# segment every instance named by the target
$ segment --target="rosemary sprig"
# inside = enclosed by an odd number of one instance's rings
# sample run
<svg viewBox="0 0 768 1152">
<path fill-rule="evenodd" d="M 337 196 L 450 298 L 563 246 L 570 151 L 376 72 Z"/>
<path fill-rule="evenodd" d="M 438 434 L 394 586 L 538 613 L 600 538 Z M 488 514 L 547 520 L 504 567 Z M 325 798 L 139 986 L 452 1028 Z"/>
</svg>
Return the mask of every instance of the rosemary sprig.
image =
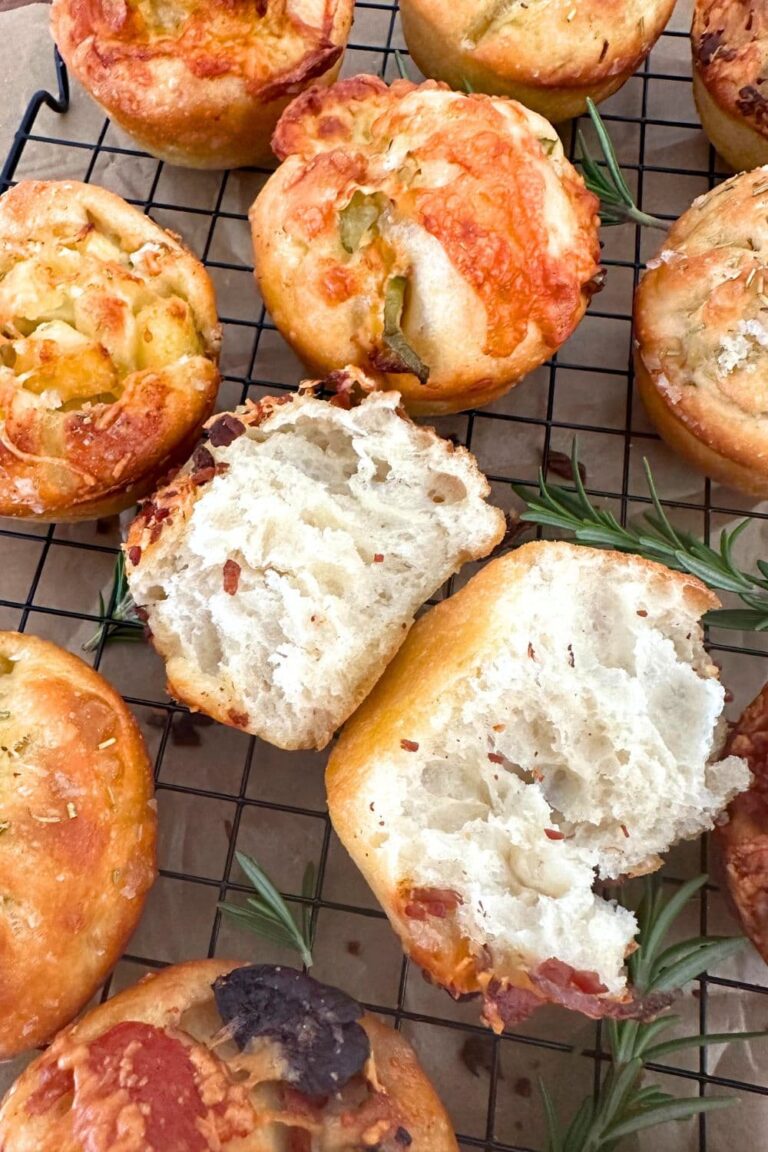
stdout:
<svg viewBox="0 0 768 1152">
<path fill-rule="evenodd" d="M 542 1082 L 541 1088 L 549 1136 L 548 1152 L 612 1152 L 626 1136 L 674 1120 L 681 1120 L 733 1105 L 737 1099 L 723 1096 L 678 1099 L 654 1085 L 640 1085 L 644 1067 L 683 1049 L 748 1040 L 768 1035 L 763 1031 L 687 1036 L 659 1041 L 664 1032 L 679 1022 L 678 1016 L 666 1014 L 647 1024 L 632 1020 L 606 1022 L 611 1063 L 594 1098 L 588 1096 L 577 1110 L 566 1130 L 562 1130 L 552 1098 Z M 664 945 L 670 929 L 690 899 L 708 882 L 705 874 L 685 884 L 666 900 L 658 884 L 646 879 L 644 896 L 637 911 L 640 945 L 629 961 L 630 978 L 638 996 L 674 991 L 746 945 L 745 938 L 694 938 L 669 946 Z"/>
<path fill-rule="evenodd" d="M 256 895 L 246 898 L 247 907 L 220 901 L 218 906 L 225 914 L 245 928 L 266 939 L 297 952 L 308 969 L 313 964 L 312 943 L 311 907 L 306 903 L 301 906 L 301 928 L 297 923 L 280 893 L 260 866 L 250 856 L 236 851 L 237 861 L 256 891 Z M 315 884 L 315 866 L 310 862 L 305 869 L 302 886 L 302 896 L 308 901 L 314 896 Z"/>
<path fill-rule="evenodd" d="M 659 218 L 643 212 L 636 206 L 631 192 L 621 171 L 611 139 L 594 102 L 588 97 L 587 108 L 595 130 L 604 161 L 598 162 L 592 157 L 581 129 L 577 134 L 580 159 L 586 187 L 599 198 L 601 207 L 600 215 L 601 223 L 607 226 L 612 226 L 630 222 L 666 231 L 669 225 Z"/>
<path fill-rule="evenodd" d="M 109 602 L 114 605 L 110 618 L 104 619 L 92 636 L 82 646 L 82 650 L 87 652 L 96 651 L 103 637 L 105 644 L 118 641 L 137 642 L 144 639 L 143 624 L 136 612 L 136 608 L 129 589 L 125 573 L 125 563 L 123 553 L 119 551 L 115 564 L 112 589 Z M 99 593 L 99 615 L 107 618 L 107 609 L 103 595 Z"/>
<path fill-rule="evenodd" d="M 574 440 L 571 452 L 571 466 L 575 492 L 558 485 L 549 485 L 540 469 L 538 497 L 530 498 L 521 486 L 515 489 L 527 505 L 521 520 L 570 532 L 578 543 L 633 553 L 698 577 L 710 588 L 735 593 L 746 607 L 739 609 L 723 609 L 707 612 L 704 623 L 722 628 L 761 632 L 768 629 L 768 562 L 757 561 L 758 572 L 746 572 L 738 568 L 733 558 L 733 549 L 737 539 L 750 523 L 749 517 L 730 530 L 723 531 L 717 550 L 695 536 L 673 526 L 662 506 L 647 459 L 643 462 L 653 510 L 639 517 L 638 528 L 622 526 L 609 511 L 595 507 L 587 496 L 579 470 L 577 444 Z"/>
</svg>

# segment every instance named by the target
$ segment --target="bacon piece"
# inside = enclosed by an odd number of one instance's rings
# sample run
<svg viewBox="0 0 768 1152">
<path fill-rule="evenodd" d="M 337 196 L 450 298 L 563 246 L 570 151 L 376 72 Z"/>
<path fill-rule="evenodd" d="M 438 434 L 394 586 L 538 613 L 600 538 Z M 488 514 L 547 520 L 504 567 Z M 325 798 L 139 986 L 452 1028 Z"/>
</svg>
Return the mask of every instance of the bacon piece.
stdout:
<svg viewBox="0 0 768 1152">
<path fill-rule="evenodd" d="M 419 743 L 409 739 L 401 739 L 400 744 L 402 749 L 410 752 L 414 752 L 418 751 L 419 747 Z"/>
<path fill-rule="evenodd" d="M 745 711 L 730 734 L 724 754 L 744 757 L 753 775 L 753 781 L 749 789 L 736 797 L 728 807 L 729 822 L 715 829 L 715 837 L 720 849 L 729 892 L 745 932 L 763 958 L 768 963 L 768 684 Z"/>
<path fill-rule="evenodd" d="M 230 595 L 235 595 L 238 589 L 241 567 L 237 562 L 229 557 L 223 565 L 223 586 L 224 592 Z"/>
<path fill-rule="evenodd" d="M 139 546 L 133 546 L 128 549 L 127 555 L 129 560 L 133 566 L 137 566 L 141 559 L 142 551 Z"/>
<path fill-rule="evenodd" d="M 460 896 L 455 890 L 426 887 L 409 889 L 405 895 L 404 913 L 409 919 L 424 920 L 429 916 L 443 919 L 463 902 Z"/>
<path fill-rule="evenodd" d="M 230 445 L 245 432 L 245 425 L 236 417 L 229 413 L 225 413 L 213 422 L 208 429 L 208 439 L 210 444 L 215 447 L 226 447 Z"/>
</svg>

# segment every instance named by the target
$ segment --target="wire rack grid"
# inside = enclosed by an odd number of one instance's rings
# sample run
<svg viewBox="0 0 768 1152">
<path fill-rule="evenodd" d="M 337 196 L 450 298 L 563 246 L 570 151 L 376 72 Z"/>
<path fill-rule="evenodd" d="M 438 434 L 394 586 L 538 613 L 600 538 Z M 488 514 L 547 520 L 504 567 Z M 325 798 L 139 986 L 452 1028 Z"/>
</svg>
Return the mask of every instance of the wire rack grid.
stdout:
<svg viewBox="0 0 768 1152">
<path fill-rule="evenodd" d="M 194 956 L 229 955 L 291 962 L 292 957 L 222 922 L 217 901 L 247 889 L 233 855 L 238 848 L 254 855 L 294 904 L 309 903 L 315 927 L 316 977 L 337 982 L 408 1035 L 450 1109 L 463 1148 L 493 1152 L 539 1152 L 546 1144 L 536 1079 L 552 1084 L 564 1112 L 598 1082 L 605 1058 L 600 1026 L 556 1009 L 545 1009 L 516 1031 L 495 1038 L 479 1025 L 477 1004 L 454 1003 L 405 961 L 386 921 L 332 833 L 325 807 L 320 754 L 285 753 L 187 712 L 165 695 L 160 661 L 144 644 L 105 645 L 103 638 L 88 658 L 119 688 L 136 713 L 154 755 L 161 826 L 160 875 L 137 934 L 102 995 L 133 982 L 146 970 Z M 482 410 L 436 421 L 440 430 L 473 449 L 501 507 L 515 508 L 512 483 L 530 484 L 578 434 L 590 493 L 625 519 L 648 506 L 641 459 L 648 456 L 676 521 L 710 539 L 746 510 L 756 517 L 757 548 L 767 516 L 764 507 L 694 476 L 661 445 L 632 395 L 631 299 L 642 265 L 659 239 L 627 226 L 603 233 L 607 286 L 563 351 L 507 396 Z M 51 88 L 34 94 L 15 135 L 0 178 L 0 190 L 28 176 L 68 176 L 107 185 L 183 236 L 205 261 L 216 284 L 224 330 L 222 408 L 294 385 L 302 371 L 265 314 L 252 280 L 246 210 L 268 173 L 256 169 L 223 174 L 176 172 L 134 149 L 78 89 L 70 98 L 66 69 L 56 56 Z M 701 133 L 691 99 L 687 4 L 682 3 L 647 63 L 603 111 L 624 169 L 644 210 L 673 219 L 723 174 Z M 27 629 L 77 651 L 103 620 L 99 592 L 109 617 L 116 606 L 109 590 L 120 533 L 118 521 L 46 526 L 1 521 L 0 627 Z M 768 1091 L 758 1052 L 733 1047 L 653 1067 L 650 1075 L 679 1096 L 727 1090 L 741 1094 L 740 1108 L 660 1130 L 640 1149 L 725 1152 L 740 1140 L 745 1150 L 768 1117 Z M 699 980 L 680 1008 L 689 1030 L 768 1026 L 767 970 L 752 953 Z M 394 49 L 404 50 L 396 4 L 360 0 L 344 71 L 397 75 Z M 719 632 L 709 643 L 737 691 L 733 708 L 740 709 L 765 680 L 766 643 Z M 734 932 L 716 885 L 710 882 L 693 914 L 693 932 Z M 672 885 L 709 867 L 704 842 L 675 849 L 664 873 Z M 301 897 L 301 876 L 308 861 L 316 864 L 315 895 Z M 6 1082 L 23 1061 L 0 1073 Z"/>
</svg>

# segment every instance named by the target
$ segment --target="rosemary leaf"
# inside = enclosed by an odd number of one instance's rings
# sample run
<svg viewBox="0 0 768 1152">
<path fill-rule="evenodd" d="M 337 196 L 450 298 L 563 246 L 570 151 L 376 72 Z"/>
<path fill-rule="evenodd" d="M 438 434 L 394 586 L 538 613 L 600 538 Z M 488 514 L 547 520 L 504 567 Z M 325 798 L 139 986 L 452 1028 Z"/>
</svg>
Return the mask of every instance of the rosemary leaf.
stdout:
<svg viewBox="0 0 768 1152">
<path fill-rule="evenodd" d="M 663 1033 L 681 1022 L 676 1015 L 666 1014 L 649 1023 L 637 1020 L 605 1021 L 605 1029 L 612 1060 L 595 1096 L 586 1098 L 578 1109 L 564 1134 L 558 1122 L 554 1102 L 542 1084 L 542 1095 L 549 1132 L 548 1152 L 613 1152 L 624 1138 L 644 1129 L 675 1120 L 681 1120 L 735 1103 L 735 1098 L 717 1097 L 676 1099 L 654 1084 L 641 1084 L 644 1067 L 684 1048 L 703 1048 L 710 1044 L 736 1042 L 765 1037 L 767 1032 L 699 1035 L 660 1040 Z M 707 884 L 707 876 L 700 876 L 679 887 L 671 896 L 665 896 L 659 884 L 648 878 L 636 914 L 639 927 L 639 947 L 629 961 L 630 978 L 637 996 L 680 989 L 682 985 L 747 944 L 743 938 L 692 938 L 664 948 L 664 941 L 690 900 Z"/>
<path fill-rule="evenodd" d="M 696 576 L 711 588 L 735 593 L 746 607 L 739 609 L 717 609 L 705 614 L 705 624 L 724 628 L 758 632 L 768 630 L 768 562 L 757 561 L 758 572 L 744 571 L 737 567 L 733 557 L 734 543 L 752 521 L 748 518 L 722 534 L 718 548 L 711 547 L 690 533 L 675 529 L 662 505 L 648 462 L 644 464 L 652 508 L 638 519 L 637 526 L 622 526 L 611 513 L 592 505 L 578 471 L 578 446 L 574 439 L 571 455 L 572 474 L 575 490 L 549 484 L 543 474 L 539 472 L 538 491 L 533 497 L 523 486 L 515 486 L 515 491 L 527 504 L 519 520 L 571 533 L 577 543 L 632 553 Z"/>
<path fill-rule="evenodd" d="M 394 53 L 395 59 L 399 74 L 400 79 L 409 80 L 410 78 L 407 72 L 406 66 L 404 58 L 399 50 L 395 49 Z"/>
<path fill-rule="evenodd" d="M 144 638 L 143 623 L 138 617 L 126 578 L 124 556 L 121 550 L 116 558 L 109 603 L 113 605 L 110 617 L 106 619 L 107 611 L 103 595 L 99 592 L 99 615 L 105 618 L 94 633 L 82 646 L 82 651 L 89 652 L 97 650 L 103 639 L 105 645 L 111 642 L 141 642 Z"/>
<path fill-rule="evenodd" d="M 725 1044 L 763 1038 L 766 1033 L 759 1031 L 747 1031 L 732 1033 L 713 1033 L 701 1035 L 687 1036 L 663 1042 L 653 1047 L 646 1048 L 643 1054 L 645 1063 L 658 1062 L 672 1053 L 691 1048 L 699 1048 L 714 1044 Z"/>
<path fill-rule="evenodd" d="M 603 1135 L 604 1145 L 645 1129 L 675 1120 L 685 1120 L 699 1114 L 732 1106 L 738 1102 L 736 1097 L 722 1097 L 714 1097 L 673 1100 L 644 1110 L 609 1129 Z"/>
<path fill-rule="evenodd" d="M 300 929 L 282 896 L 267 875 L 254 859 L 243 853 L 236 852 L 237 861 L 256 891 L 256 895 L 247 898 L 247 907 L 220 901 L 218 906 L 223 913 L 261 937 L 296 951 L 307 968 L 312 966 L 311 942 L 307 929 L 307 921 L 303 919 L 304 930 Z M 312 894 L 314 894 L 314 866 L 310 864 L 305 871 L 304 877 L 303 894 L 307 893 L 311 877 Z"/>
<path fill-rule="evenodd" d="M 603 158 L 602 162 L 596 161 L 591 154 L 581 131 L 577 133 L 580 160 L 586 187 L 598 197 L 601 206 L 600 217 L 604 225 L 613 226 L 629 222 L 666 231 L 668 226 L 664 220 L 641 211 L 637 206 L 621 170 L 611 139 L 594 102 L 587 98 L 587 108 L 595 130 Z"/>
</svg>

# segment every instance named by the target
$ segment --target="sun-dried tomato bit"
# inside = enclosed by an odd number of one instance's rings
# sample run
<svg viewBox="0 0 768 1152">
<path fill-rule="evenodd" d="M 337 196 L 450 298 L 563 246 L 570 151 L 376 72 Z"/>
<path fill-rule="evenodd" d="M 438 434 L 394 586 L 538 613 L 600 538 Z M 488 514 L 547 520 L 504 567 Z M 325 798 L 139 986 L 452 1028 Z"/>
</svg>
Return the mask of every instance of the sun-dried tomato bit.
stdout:
<svg viewBox="0 0 768 1152">
<path fill-rule="evenodd" d="M 555 958 L 550 958 L 539 966 L 536 971 L 536 976 L 544 979 L 562 988 L 570 987 L 589 995 L 596 995 L 607 992 L 608 988 L 600 979 L 599 975 L 596 971 L 575 969 L 566 963 Z"/>
<path fill-rule="evenodd" d="M 621 824 L 620 827 L 624 837 L 629 838 L 630 834 L 625 824 Z"/>
<path fill-rule="evenodd" d="M 503 764 L 504 760 L 503 756 L 494 752 L 490 752 L 486 755 L 489 761 L 495 764 Z"/>
<path fill-rule="evenodd" d="M 563 832 L 557 829 L 549 828 L 545 828 L 544 832 L 548 839 L 555 841 L 559 841 L 565 839 L 565 836 Z"/>
<path fill-rule="evenodd" d="M 235 595 L 238 589 L 241 570 L 240 565 L 229 557 L 223 565 L 223 588 L 224 592 L 230 595 Z"/>
<path fill-rule="evenodd" d="M 373 557 L 373 563 L 382 563 L 384 560 L 384 555 L 380 553 L 376 553 Z"/>
<path fill-rule="evenodd" d="M 452 912 L 463 902 L 460 894 L 451 889 L 446 889 L 426 887 L 417 887 L 407 891 L 405 895 L 404 914 L 410 919 L 423 921 L 429 916 L 443 919 Z"/>
<path fill-rule="evenodd" d="M 213 422 L 208 429 L 208 439 L 210 444 L 215 447 L 227 447 L 245 432 L 245 425 L 231 413 L 225 413 Z"/>
<path fill-rule="evenodd" d="M 142 550 L 140 546 L 134 545 L 127 550 L 127 555 L 130 562 L 133 566 L 137 566 L 141 560 Z"/>
<path fill-rule="evenodd" d="M 400 746 L 404 751 L 415 752 L 419 750 L 419 743 L 409 739 L 401 739 Z"/>
</svg>

